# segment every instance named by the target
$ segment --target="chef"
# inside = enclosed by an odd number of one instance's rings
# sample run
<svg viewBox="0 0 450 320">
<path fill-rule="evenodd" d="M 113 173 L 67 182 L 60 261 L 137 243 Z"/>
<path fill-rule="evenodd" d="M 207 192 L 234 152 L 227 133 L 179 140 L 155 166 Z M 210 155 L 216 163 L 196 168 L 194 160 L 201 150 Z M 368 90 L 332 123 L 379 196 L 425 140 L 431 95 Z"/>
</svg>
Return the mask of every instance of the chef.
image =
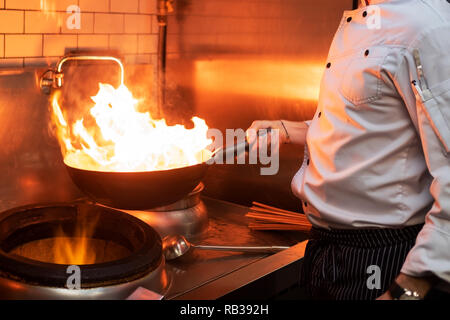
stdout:
<svg viewBox="0 0 450 320">
<path fill-rule="evenodd" d="M 303 210 L 313 226 L 303 262 L 301 281 L 312 299 L 402 299 L 449 298 L 450 264 L 450 0 L 362 0 L 358 9 L 344 13 L 330 48 L 321 84 L 317 110 L 312 120 L 304 122 L 281 121 L 255 121 L 250 129 L 278 128 L 281 142 L 305 145 L 305 155 L 303 165 L 292 181 L 292 190 L 302 201 Z"/>
</svg>

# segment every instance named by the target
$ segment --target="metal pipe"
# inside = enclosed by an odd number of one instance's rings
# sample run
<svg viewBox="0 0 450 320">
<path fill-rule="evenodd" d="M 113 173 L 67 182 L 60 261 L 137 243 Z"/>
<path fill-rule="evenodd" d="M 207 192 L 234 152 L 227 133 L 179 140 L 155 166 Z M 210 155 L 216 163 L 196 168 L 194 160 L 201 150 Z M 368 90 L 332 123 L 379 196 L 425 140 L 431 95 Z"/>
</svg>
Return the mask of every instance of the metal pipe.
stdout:
<svg viewBox="0 0 450 320">
<path fill-rule="evenodd" d="M 167 31 L 167 17 L 168 13 L 173 12 L 173 8 L 172 4 L 173 0 L 158 0 L 157 7 L 158 14 L 157 16 L 159 27 L 158 48 L 158 52 L 157 56 L 158 60 L 157 70 L 158 80 L 158 102 L 159 110 L 164 107 L 165 103 L 166 73 L 166 65 Z"/>
<path fill-rule="evenodd" d="M 56 87 L 61 89 L 62 85 L 62 79 L 63 77 L 62 68 L 65 63 L 69 61 L 81 61 L 79 60 L 88 61 L 111 61 L 116 62 L 119 66 L 121 70 L 120 82 L 122 86 L 124 83 L 124 68 L 122 63 L 120 59 L 114 57 L 108 56 L 90 56 L 86 55 L 80 56 L 82 55 L 78 56 L 68 56 L 64 57 L 59 61 L 57 65 L 55 77 L 56 79 Z"/>
<path fill-rule="evenodd" d="M 159 28 L 158 51 L 158 64 L 157 69 L 158 67 L 158 103 L 160 109 L 165 105 L 165 98 L 166 76 L 165 78 L 166 72 L 166 48 L 167 30 L 167 26 L 159 24 Z"/>
</svg>

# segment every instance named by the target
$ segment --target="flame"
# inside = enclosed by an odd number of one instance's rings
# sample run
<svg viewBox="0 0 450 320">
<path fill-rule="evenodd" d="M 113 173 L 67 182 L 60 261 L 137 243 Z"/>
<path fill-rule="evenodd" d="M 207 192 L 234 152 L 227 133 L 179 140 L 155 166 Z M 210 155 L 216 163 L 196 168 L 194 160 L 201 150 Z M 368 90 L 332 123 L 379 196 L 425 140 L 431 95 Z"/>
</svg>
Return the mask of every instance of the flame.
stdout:
<svg viewBox="0 0 450 320">
<path fill-rule="evenodd" d="M 100 83 L 98 94 L 91 98 L 95 104 L 88 113 L 96 120 L 94 125 L 88 125 L 84 118 L 75 121 L 73 125 L 69 125 L 65 118 L 59 103 L 59 94 L 55 94 L 52 101 L 53 121 L 56 125 L 58 137 L 60 141 L 65 163 L 69 166 L 88 170 L 122 172 L 131 172 L 164 170 L 194 165 L 208 160 L 211 154 L 206 148 L 212 141 L 207 138 L 208 127 L 203 119 L 196 117 L 192 118 L 195 128 L 187 129 L 181 125 L 168 126 L 165 119 L 157 120 L 153 119 L 149 112 L 137 112 L 137 105 L 140 100 L 135 99 L 126 86 L 122 85 L 116 89 L 112 85 Z"/>
<path fill-rule="evenodd" d="M 53 263 L 59 264 L 80 265 L 96 263 L 97 256 L 94 244 L 92 242 L 96 240 L 91 238 L 97 225 L 99 216 L 80 207 L 78 211 L 75 229 L 73 233 L 69 235 L 65 233 L 61 226 L 57 231 L 54 238 L 53 255 Z"/>
<path fill-rule="evenodd" d="M 99 263 L 121 258 L 127 253 L 119 246 L 105 240 L 93 238 L 99 218 L 97 214 L 80 206 L 77 213 L 75 223 L 71 228 L 63 230 L 62 224 L 56 230 L 54 236 L 46 238 L 31 241 L 20 245 L 11 250 L 11 253 L 33 260 L 49 263 L 72 265 L 74 264 L 79 265 Z"/>
<path fill-rule="evenodd" d="M 95 251 L 89 250 L 90 244 L 90 238 L 86 237 L 87 236 L 75 237 L 59 236 L 54 238 L 54 257 L 52 262 L 58 264 L 75 265 L 96 264 L 96 258 Z"/>
</svg>

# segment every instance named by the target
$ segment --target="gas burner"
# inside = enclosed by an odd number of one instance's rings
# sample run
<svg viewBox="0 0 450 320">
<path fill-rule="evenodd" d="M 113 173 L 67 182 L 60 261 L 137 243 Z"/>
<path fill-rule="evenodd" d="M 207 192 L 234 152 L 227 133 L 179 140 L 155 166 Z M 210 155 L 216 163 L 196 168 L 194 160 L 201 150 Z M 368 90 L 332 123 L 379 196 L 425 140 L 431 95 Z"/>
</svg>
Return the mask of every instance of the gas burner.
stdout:
<svg viewBox="0 0 450 320">
<path fill-rule="evenodd" d="M 142 211 L 132 210 L 121 210 L 142 220 L 154 228 L 160 235 L 162 237 L 173 234 L 179 234 L 183 235 L 187 238 L 192 238 L 199 235 L 208 229 L 208 217 L 207 210 L 204 204 L 201 200 L 201 193 L 204 189 L 203 183 L 201 183 L 184 198 L 170 205 L 164 206 Z"/>
<path fill-rule="evenodd" d="M 139 287 L 146 288 L 162 295 L 167 291 L 170 281 L 165 269 L 160 236 L 152 227 L 136 218 L 120 211 L 87 203 L 58 204 L 29 206 L 9 210 L 0 214 L 0 299 L 125 299 Z M 60 260 L 53 248 L 62 238 L 75 240 L 78 244 L 81 236 L 89 243 L 87 251 L 96 253 L 92 261 L 79 262 L 80 280 L 81 289 L 71 291 L 67 286 L 69 275 L 68 266 L 78 264 Z M 80 234 L 80 221 L 87 222 L 91 232 Z M 95 228 L 91 226 L 95 222 Z"/>
</svg>

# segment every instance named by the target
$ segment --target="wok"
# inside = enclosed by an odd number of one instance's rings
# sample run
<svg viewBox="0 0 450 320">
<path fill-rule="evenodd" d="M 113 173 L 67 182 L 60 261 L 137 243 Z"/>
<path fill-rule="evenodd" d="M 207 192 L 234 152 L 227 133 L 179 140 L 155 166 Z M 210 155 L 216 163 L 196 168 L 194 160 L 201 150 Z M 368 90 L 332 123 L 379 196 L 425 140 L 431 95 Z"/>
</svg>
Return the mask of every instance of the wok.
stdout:
<svg viewBox="0 0 450 320">
<path fill-rule="evenodd" d="M 190 166 L 172 169 L 155 171 L 135 172 L 111 172 L 95 171 L 76 168 L 65 164 L 70 176 L 73 181 L 81 191 L 98 203 L 118 209 L 141 210 L 150 209 L 171 204 L 181 199 L 195 188 L 199 184 L 206 173 L 210 162 L 204 162 L 199 164 Z M 211 155 L 215 159 L 226 156 L 231 153 L 235 155 L 250 149 L 249 145 L 246 141 L 227 148 L 219 148 Z"/>
</svg>

